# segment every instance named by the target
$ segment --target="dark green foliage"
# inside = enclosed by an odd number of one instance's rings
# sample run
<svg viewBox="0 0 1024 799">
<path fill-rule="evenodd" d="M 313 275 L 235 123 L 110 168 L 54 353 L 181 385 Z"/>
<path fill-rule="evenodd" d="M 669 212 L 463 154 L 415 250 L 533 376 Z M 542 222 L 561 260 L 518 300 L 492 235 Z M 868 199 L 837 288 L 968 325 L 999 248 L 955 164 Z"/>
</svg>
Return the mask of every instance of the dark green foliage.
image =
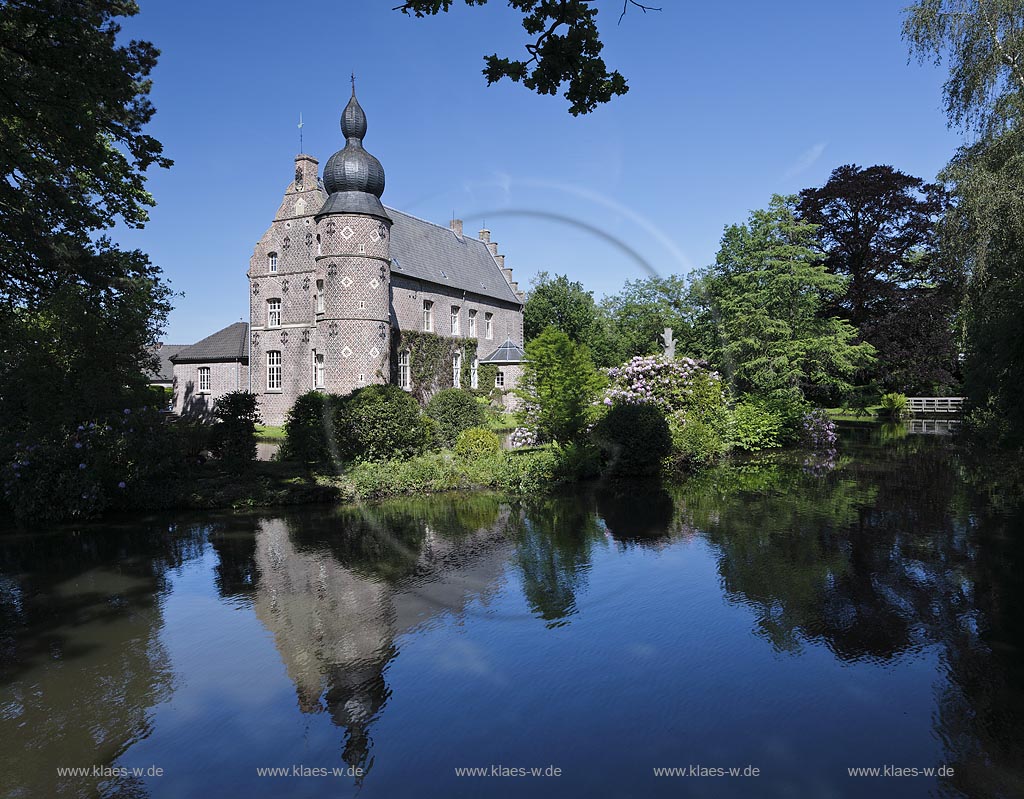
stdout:
<svg viewBox="0 0 1024 799">
<path fill-rule="evenodd" d="M 589 349 L 595 362 L 601 366 L 610 366 L 622 361 L 622 349 L 615 331 L 613 322 L 595 302 L 592 292 L 586 290 L 579 281 L 570 281 L 566 275 L 551 276 L 546 272 L 541 272 L 535 277 L 524 307 L 524 336 L 527 343 L 541 334 L 546 328 L 551 327 L 564 333 L 575 343 Z"/>
<path fill-rule="evenodd" d="M 394 385 L 371 385 L 354 391 L 339 403 L 335 417 L 335 434 L 339 454 L 343 460 L 384 460 L 394 458 L 407 458 L 423 453 L 433 438 L 433 424 L 421 414 L 419 405 L 411 395 Z"/>
<path fill-rule="evenodd" d="M 509 3 L 522 17 L 522 26 L 531 39 L 525 46 L 529 59 L 511 59 L 493 54 L 485 57 L 484 75 L 490 85 L 506 77 L 542 95 L 555 95 L 565 85 L 564 97 L 570 102 L 570 112 L 574 115 L 585 114 L 594 110 L 596 106 L 628 91 L 626 80 L 618 71 L 609 71 L 600 54 L 603 48 L 597 24 L 598 6 L 591 0 L 517 0 Z M 420 17 L 448 11 L 454 0 L 407 0 L 395 8 L 407 14 Z M 635 0 L 627 0 L 616 13 L 620 21 L 630 7 L 644 11 L 659 10 Z M 464 0 L 468 6 L 483 6 L 488 0 Z"/>
<path fill-rule="evenodd" d="M 118 18 L 137 14 L 136 3 L 117 0 L 23 0 L 0 4 L 0 242 L 0 434 L 42 437 L 83 420 L 102 418 L 125 407 L 141 407 L 146 386 L 145 371 L 156 364 L 151 350 L 169 310 L 170 293 L 159 272 L 140 251 L 120 251 L 101 232 L 119 221 L 134 228 L 143 225 L 153 201 L 145 189 L 144 171 L 152 165 L 169 166 L 158 141 L 142 133 L 153 114 L 148 76 L 156 63 L 157 51 L 149 42 L 125 40 L 119 33 Z"/>
<path fill-rule="evenodd" d="M 900 393 L 892 392 L 882 396 L 880 402 L 880 410 L 882 415 L 895 420 L 902 419 L 908 412 L 908 399 L 906 395 Z"/>
<path fill-rule="evenodd" d="M 436 423 L 435 440 L 441 448 L 451 448 L 462 431 L 485 424 L 486 420 L 484 410 L 471 392 L 454 388 L 442 390 L 433 396 L 426 406 L 424 413 Z"/>
<path fill-rule="evenodd" d="M 672 328 L 677 353 L 708 352 L 708 347 L 698 350 L 692 325 L 695 312 L 685 279 L 681 276 L 673 275 L 664 278 L 654 277 L 626 282 L 621 292 L 603 300 L 600 309 L 612 329 L 612 339 L 617 343 L 619 357 L 613 362 L 601 365 L 616 365 L 634 356 L 661 354 L 660 338 L 666 326 Z"/>
<path fill-rule="evenodd" d="M 668 456 L 672 447 L 672 440 L 668 424 L 663 414 L 657 407 L 647 404 L 615 404 L 597 424 L 593 433 L 594 438 L 607 458 L 609 473 L 619 476 L 633 475 L 637 476 L 654 474 L 658 472 L 662 459 Z"/>
<path fill-rule="evenodd" d="M 497 454 L 501 449 L 501 440 L 494 432 L 480 427 L 474 427 L 459 432 L 454 448 L 455 454 L 464 459 L 472 460 Z"/>
<path fill-rule="evenodd" d="M 4 500 L 20 523 L 32 524 L 94 517 L 113 509 L 150 509 L 167 505 L 174 498 L 184 464 L 179 440 L 157 409 L 146 407 L 135 409 L 127 408 L 115 415 L 59 430 L 38 438 L 22 438 L 9 443 L 3 448 L 4 462 L 1 468 Z"/>
<path fill-rule="evenodd" d="M 318 391 L 311 391 L 298 397 L 287 415 L 284 427 L 285 441 L 280 450 L 282 460 L 294 460 L 309 464 L 326 464 L 332 462 L 331 452 L 334 445 L 334 415 L 338 397 Z"/>
<path fill-rule="evenodd" d="M 816 226 L 825 251 L 825 264 L 830 272 L 848 279 L 847 292 L 836 296 L 824 311 L 847 320 L 857 329 L 860 338 L 875 347 L 877 360 L 866 376 L 886 389 L 933 392 L 935 387 L 953 385 L 957 371 L 953 321 L 960 290 L 960 270 L 943 263 L 937 253 L 937 221 L 946 204 L 944 189 L 886 166 L 862 167 L 847 165 L 835 169 L 823 187 L 802 190 L 797 211 L 799 218 Z"/>
<path fill-rule="evenodd" d="M 256 457 L 256 425 L 261 422 L 258 409 L 258 399 L 255 393 L 242 390 L 236 390 L 225 394 L 217 399 L 213 409 L 213 415 L 218 421 L 214 429 L 213 446 L 213 454 L 221 460 L 226 469 L 236 472 L 243 471 L 251 466 Z"/>
</svg>

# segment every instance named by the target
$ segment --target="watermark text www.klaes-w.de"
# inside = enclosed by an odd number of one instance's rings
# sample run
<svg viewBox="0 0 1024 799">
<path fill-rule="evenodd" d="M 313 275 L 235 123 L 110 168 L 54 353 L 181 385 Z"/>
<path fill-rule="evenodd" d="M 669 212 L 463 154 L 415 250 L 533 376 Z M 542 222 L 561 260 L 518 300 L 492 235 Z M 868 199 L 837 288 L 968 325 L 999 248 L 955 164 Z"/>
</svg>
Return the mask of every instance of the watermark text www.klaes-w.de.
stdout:
<svg viewBox="0 0 1024 799">
<path fill-rule="evenodd" d="M 101 765 L 75 767 L 69 766 L 64 767 L 58 766 L 56 770 L 58 777 L 98 777 L 106 779 L 132 777 L 159 777 L 164 775 L 164 768 L 153 765 L 146 767 L 135 767 L 129 768 L 125 767 Z"/>
<path fill-rule="evenodd" d="M 361 777 L 365 775 L 364 768 L 357 766 L 338 767 L 334 766 L 330 767 L 310 766 L 302 764 L 294 764 L 290 766 L 270 767 L 256 767 L 256 776 L 261 777 Z"/>
<path fill-rule="evenodd" d="M 954 770 L 951 766 L 943 765 L 936 767 L 923 767 L 884 765 L 885 766 L 862 767 L 848 767 L 847 772 L 849 777 L 954 777 Z"/>
<path fill-rule="evenodd" d="M 562 768 L 553 765 L 529 767 L 509 766 L 496 764 L 486 766 L 460 767 L 454 767 L 455 777 L 492 777 L 507 778 L 530 777 L 562 777 Z"/>
<path fill-rule="evenodd" d="M 691 764 L 686 766 L 673 766 L 653 767 L 653 774 L 657 777 L 758 777 L 761 773 L 761 769 L 753 765 L 724 767 L 720 766 L 709 766 L 698 764 Z"/>
</svg>

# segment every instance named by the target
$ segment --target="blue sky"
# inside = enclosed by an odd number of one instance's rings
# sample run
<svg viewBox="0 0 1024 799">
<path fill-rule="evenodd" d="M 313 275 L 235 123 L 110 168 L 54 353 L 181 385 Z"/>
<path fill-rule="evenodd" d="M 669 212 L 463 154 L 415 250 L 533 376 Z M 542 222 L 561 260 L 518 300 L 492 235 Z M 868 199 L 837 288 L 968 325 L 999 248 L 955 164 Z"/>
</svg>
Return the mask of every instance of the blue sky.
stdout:
<svg viewBox="0 0 1024 799">
<path fill-rule="evenodd" d="M 162 142 L 175 167 L 152 174 L 148 185 L 158 203 L 145 230 L 115 232 L 120 243 L 147 251 L 180 293 L 164 340 L 188 344 L 247 314 L 246 264 L 292 176 L 302 112 L 305 150 L 324 162 L 343 142 L 338 125 L 352 70 L 370 124 L 365 146 L 383 162 L 387 177 L 384 203 L 444 225 L 454 212 L 475 233 L 484 219 L 522 286 L 539 270 L 569 274 L 601 297 L 646 272 L 683 273 L 713 261 L 723 227 L 766 205 L 771 195 L 822 184 L 836 165 L 885 163 L 932 180 L 961 140 L 947 128 L 941 108 L 942 69 L 908 62 L 900 2 L 662 2 L 664 11 L 645 15 L 634 9 L 616 26 L 620 4 L 606 0 L 600 14 L 606 61 L 629 79 L 631 92 L 585 117 L 571 117 L 561 97 L 540 97 L 508 81 L 488 87 L 480 72 L 485 52 L 518 57 L 526 35 L 502 0 L 429 19 L 411 19 L 391 10 L 396 0 L 306 0 L 300 3 L 140 0 L 142 14 L 125 24 L 126 35 L 151 40 L 163 51 L 151 95 L 158 112 L 148 131 Z M 644 267 L 610 240 L 637 252 Z"/>
</svg>

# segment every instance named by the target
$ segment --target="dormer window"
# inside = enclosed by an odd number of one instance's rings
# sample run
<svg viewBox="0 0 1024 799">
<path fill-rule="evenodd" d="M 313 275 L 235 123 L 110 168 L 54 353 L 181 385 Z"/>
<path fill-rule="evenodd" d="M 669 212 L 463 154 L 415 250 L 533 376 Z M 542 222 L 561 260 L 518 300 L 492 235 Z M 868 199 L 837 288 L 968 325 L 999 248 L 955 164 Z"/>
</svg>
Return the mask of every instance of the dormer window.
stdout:
<svg viewBox="0 0 1024 799">
<path fill-rule="evenodd" d="M 277 273 L 278 269 L 278 256 L 276 252 L 268 253 L 268 271 L 271 273 Z"/>
</svg>

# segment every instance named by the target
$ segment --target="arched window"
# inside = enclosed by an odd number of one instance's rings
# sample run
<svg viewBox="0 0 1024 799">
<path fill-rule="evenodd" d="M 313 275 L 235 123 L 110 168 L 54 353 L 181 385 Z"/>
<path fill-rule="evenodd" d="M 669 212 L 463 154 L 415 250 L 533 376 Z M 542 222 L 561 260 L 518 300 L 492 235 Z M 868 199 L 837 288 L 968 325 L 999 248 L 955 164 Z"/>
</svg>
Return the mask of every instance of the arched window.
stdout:
<svg viewBox="0 0 1024 799">
<path fill-rule="evenodd" d="M 268 254 L 268 271 L 271 273 L 276 273 L 278 270 L 278 256 L 276 252 L 272 252 Z"/>
<path fill-rule="evenodd" d="M 324 280 L 316 280 L 316 314 L 324 314 Z"/>
<path fill-rule="evenodd" d="M 280 391 L 282 388 L 282 355 L 280 351 L 269 351 L 266 353 L 267 359 L 267 373 L 266 386 L 268 391 Z"/>
<path fill-rule="evenodd" d="M 282 322 L 281 313 L 281 300 L 277 298 L 273 298 L 267 300 L 267 327 L 280 327 Z"/>
<path fill-rule="evenodd" d="M 317 255 L 322 255 L 322 243 L 320 234 L 317 234 L 316 238 L 317 250 Z"/>
<path fill-rule="evenodd" d="M 314 384 L 315 388 L 323 388 L 325 385 L 325 354 L 314 352 Z"/>
</svg>

